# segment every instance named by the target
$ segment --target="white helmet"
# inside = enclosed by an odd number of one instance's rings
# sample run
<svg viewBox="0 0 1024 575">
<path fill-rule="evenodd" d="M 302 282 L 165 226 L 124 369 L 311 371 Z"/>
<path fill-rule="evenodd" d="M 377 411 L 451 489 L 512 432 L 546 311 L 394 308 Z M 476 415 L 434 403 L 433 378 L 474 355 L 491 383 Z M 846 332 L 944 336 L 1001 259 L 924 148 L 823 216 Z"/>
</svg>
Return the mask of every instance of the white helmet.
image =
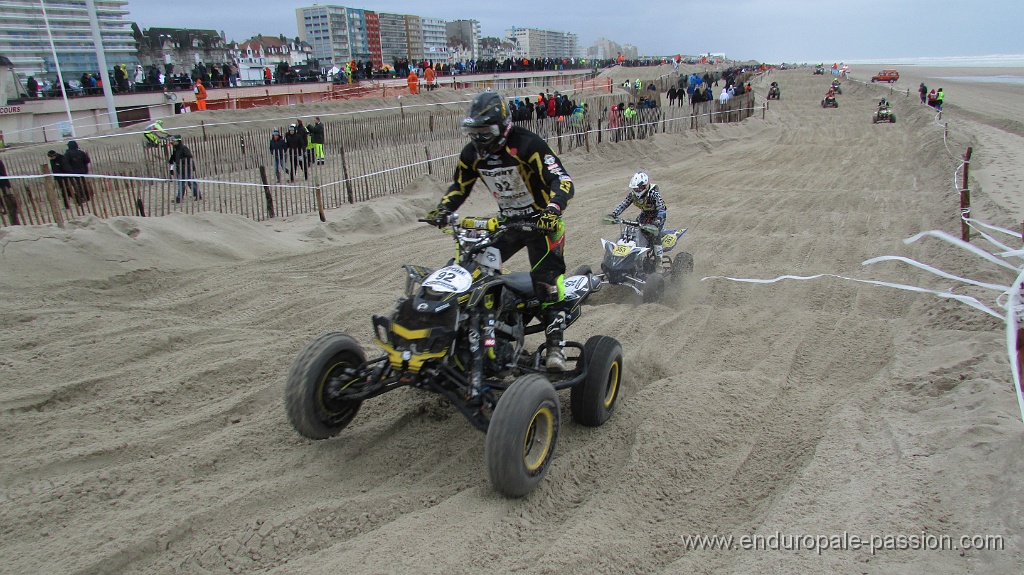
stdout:
<svg viewBox="0 0 1024 575">
<path fill-rule="evenodd" d="M 641 200 L 645 198 L 650 188 L 648 175 L 645 172 L 641 171 L 633 175 L 630 181 L 629 186 L 635 198 Z"/>
</svg>

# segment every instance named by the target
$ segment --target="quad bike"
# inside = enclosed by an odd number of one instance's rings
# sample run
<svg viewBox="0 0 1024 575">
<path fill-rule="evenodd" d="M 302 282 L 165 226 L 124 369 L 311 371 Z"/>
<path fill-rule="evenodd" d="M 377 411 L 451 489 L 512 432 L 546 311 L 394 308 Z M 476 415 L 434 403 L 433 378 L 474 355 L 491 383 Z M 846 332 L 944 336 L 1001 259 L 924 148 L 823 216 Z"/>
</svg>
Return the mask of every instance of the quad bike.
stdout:
<svg viewBox="0 0 1024 575">
<path fill-rule="evenodd" d="M 144 149 L 160 149 L 166 151 L 170 150 L 173 146 L 173 137 L 156 134 L 157 141 L 152 141 L 147 137 L 144 138 Z"/>
<path fill-rule="evenodd" d="M 821 102 L 821 106 L 824 108 L 828 108 L 830 107 L 834 108 L 838 108 L 838 102 L 834 96 L 826 96 Z"/>
<path fill-rule="evenodd" d="M 814 71 L 813 75 L 824 75 L 825 73 L 825 68 L 822 66 L 817 66 Z"/>
<path fill-rule="evenodd" d="M 872 123 L 885 122 L 896 123 L 896 114 L 888 107 L 884 107 L 874 111 L 872 118 Z"/>
<path fill-rule="evenodd" d="M 520 497 L 530 492 L 543 479 L 553 458 L 561 423 L 558 390 L 570 389 L 570 411 L 577 424 L 595 427 L 604 423 L 616 407 L 623 370 L 622 346 L 612 337 L 597 335 L 582 343 L 565 341 L 570 369 L 562 373 L 549 373 L 543 366 L 544 343 L 534 352 L 527 350 L 525 337 L 545 330 L 541 302 L 528 272 L 502 273 L 500 251 L 492 244 L 510 230 L 535 230 L 533 222 L 507 222 L 492 218 L 459 218 L 455 213 L 446 218 L 445 233 L 453 234 L 456 257 L 438 270 L 407 264 L 405 292 L 389 316 L 372 316 L 374 335 L 384 354 L 369 360 L 361 346 L 348 335 L 336 332 L 323 334 L 307 345 L 293 362 L 286 381 L 285 402 L 289 421 L 300 434 L 311 439 L 326 439 L 339 433 L 355 418 L 362 402 L 406 385 L 442 395 L 464 415 L 473 426 L 486 433 L 485 460 L 493 488 L 508 497 Z M 600 287 L 600 281 L 584 266 L 579 274 L 566 278 L 564 300 L 555 305 L 565 314 L 565 327 L 576 321 L 589 294 Z"/>
<path fill-rule="evenodd" d="M 661 272 L 653 249 L 648 243 L 647 235 L 658 234 L 658 227 L 651 225 L 641 225 L 638 221 L 606 216 L 601 221 L 607 224 L 622 224 L 621 233 L 615 242 L 602 239 L 602 244 L 605 249 L 601 272 L 597 277 L 602 283 L 625 285 L 641 296 L 644 303 L 658 301 L 664 295 L 666 277 L 670 278 L 677 274 L 685 274 L 693 271 L 693 256 L 687 252 L 680 252 L 674 259 L 664 255 L 676 246 L 680 237 L 686 232 L 686 228 L 679 230 L 665 230 L 662 236 L 663 259 Z"/>
<path fill-rule="evenodd" d="M 840 95 L 842 94 L 841 85 L 838 81 L 833 81 L 831 85 L 832 90 L 833 90 L 836 95 Z"/>
<path fill-rule="evenodd" d="M 771 83 L 767 96 L 767 99 L 776 99 L 776 100 L 780 99 L 780 89 L 776 81 Z"/>
</svg>

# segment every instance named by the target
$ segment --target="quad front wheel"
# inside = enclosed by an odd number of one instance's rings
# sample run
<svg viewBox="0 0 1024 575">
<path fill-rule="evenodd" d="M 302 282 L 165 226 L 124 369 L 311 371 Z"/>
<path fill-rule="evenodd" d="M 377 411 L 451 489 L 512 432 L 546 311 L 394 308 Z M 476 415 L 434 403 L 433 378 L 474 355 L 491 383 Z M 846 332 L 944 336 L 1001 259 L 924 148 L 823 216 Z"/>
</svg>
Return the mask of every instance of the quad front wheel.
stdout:
<svg viewBox="0 0 1024 575">
<path fill-rule="evenodd" d="M 336 435 L 350 423 L 360 409 L 361 401 L 339 398 L 342 392 L 355 381 L 350 371 L 365 362 L 365 354 L 357 342 L 346 334 L 334 332 L 321 335 L 306 346 L 293 362 L 286 381 L 285 402 L 288 418 L 295 429 L 303 436 L 312 439 L 325 439 Z"/>
<path fill-rule="evenodd" d="M 584 345 L 584 355 L 587 373 L 585 380 L 571 388 L 570 402 L 573 419 L 581 425 L 595 427 L 602 425 L 610 416 L 617 402 L 619 395 L 623 363 L 621 345 L 613 338 L 606 336 L 592 336 Z"/>
<path fill-rule="evenodd" d="M 576 276 L 577 275 L 588 275 L 592 273 L 592 270 L 590 266 L 585 264 L 581 264 L 575 271 L 572 275 Z"/>
<path fill-rule="evenodd" d="M 527 374 L 516 379 L 501 396 L 490 420 L 485 443 L 485 459 L 492 485 L 499 492 L 508 497 L 522 497 L 534 489 L 544 477 L 552 459 L 560 428 L 560 408 L 557 393 L 549 381 L 541 374 Z"/>
</svg>

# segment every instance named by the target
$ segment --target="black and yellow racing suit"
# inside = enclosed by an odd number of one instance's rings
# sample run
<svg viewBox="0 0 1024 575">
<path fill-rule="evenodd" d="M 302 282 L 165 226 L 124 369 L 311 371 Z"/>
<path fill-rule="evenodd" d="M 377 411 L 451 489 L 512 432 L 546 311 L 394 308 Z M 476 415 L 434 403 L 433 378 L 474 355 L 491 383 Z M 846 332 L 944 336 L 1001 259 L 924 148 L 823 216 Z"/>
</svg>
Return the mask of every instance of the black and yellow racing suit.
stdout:
<svg viewBox="0 0 1024 575">
<path fill-rule="evenodd" d="M 454 181 L 441 201 L 443 206 L 454 212 L 468 197 L 475 183 L 481 179 L 498 203 L 500 217 L 509 220 L 529 219 L 535 217 L 550 204 L 555 204 L 563 213 L 574 194 L 573 182 L 545 140 L 528 130 L 513 125 L 503 146 L 496 152 L 481 157 L 472 143 L 466 145 L 460 155 L 454 175 Z M 566 269 L 564 254 L 565 233 L 564 224 L 560 221 L 557 229 L 547 235 L 535 232 L 513 231 L 501 237 L 495 245 L 500 250 L 502 261 L 506 261 L 525 246 L 531 265 L 531 276 L 538 296 L 546 303 L 560 302 L 564 296 L 564 276 Z"/>
</svg>

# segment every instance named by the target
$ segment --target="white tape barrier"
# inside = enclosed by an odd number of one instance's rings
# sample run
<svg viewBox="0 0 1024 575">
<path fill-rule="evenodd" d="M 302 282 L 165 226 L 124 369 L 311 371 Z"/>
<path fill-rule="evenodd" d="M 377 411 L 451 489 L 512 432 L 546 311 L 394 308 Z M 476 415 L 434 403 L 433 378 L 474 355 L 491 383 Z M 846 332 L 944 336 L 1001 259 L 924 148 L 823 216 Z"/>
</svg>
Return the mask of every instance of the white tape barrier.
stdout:
<svg viewBox="0 0 1024 575">
<path fill-rule="evenodd" d="M 1024 258 L 1024 250 L 1011 249 L 984 232 L 978 232 L 994 245 L 1003 250 L 1001 254 L 993 254 L 970 244 L 942 231 L 932 230 L 907 238 L 903 243 L 910 244 L 926 237 L 934 237 L 966 250 L 998 266 L 1015 272 L 1014 281 L 1009 285 L 993 284 L 955 275 L 909 258 L 898 256 L 882 256 L 866 260 L 861 264 L 868 265 L 888 261 L 902 262 L 943 278 L 998 292 L 995 298 L 996 305 L 1004 310 L 1001 314 L 974 297 L 951 293 L 952 288 L 945 290 L 936 290 L 897 283 L 851 278 L 834 274 L 818 274 L 810 276 L 785 275 L 770 279 L 735 278 L 724 276 L 707 276 L 701 280 L 718 279 L 748 283 L 768 284 L 786 280 L 809 280 L 828 277 L 921 293 L 929 293 L 940 297 L 957 300 L 987 314 L 1005 321 L 1007 350 L 1015 393 L 1023 422 L 1024 420 L 1024 391 L 1021 386 L 1020 367 L 1017 362 L 1018 330 L 1019 321 L 1024 309 L 1024 299 L 1022 295 L 1022 283 L 1024 279 L 1024 266 L 1016 266 L 1002 259 L 1006 257 Z M 972 219 L 966 219 L 973 229 L 982 228 L 1020 238 L 1020 234 Z"/>
<path fill-rule="evenodd" d="M 200 179 L 192 178 L 184 179 L 172 177 L 166 178 L 160 178 L 95 174 L 81 174 L 62 173 L 58 174 L 40 174 L 16 176 L 4 176 L 8 179 L 17 180 L 41 179 L 51 175 L 56 177 L 138 181 L 151 182 L 190 182 L 248 187 L 264 187 L 263 183 L 256 183 Z M 382 170 L 345 179 L 324 183 L 320 187 L 326 187 L 384 174 L 407 168 L 439 161 L 460 156 L 456 153 Z M 317 186 L 309 185 L 268 184 L 277 188 L 289 188 L 315 190 Z"/>
</svg>

